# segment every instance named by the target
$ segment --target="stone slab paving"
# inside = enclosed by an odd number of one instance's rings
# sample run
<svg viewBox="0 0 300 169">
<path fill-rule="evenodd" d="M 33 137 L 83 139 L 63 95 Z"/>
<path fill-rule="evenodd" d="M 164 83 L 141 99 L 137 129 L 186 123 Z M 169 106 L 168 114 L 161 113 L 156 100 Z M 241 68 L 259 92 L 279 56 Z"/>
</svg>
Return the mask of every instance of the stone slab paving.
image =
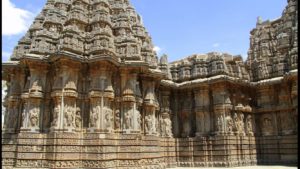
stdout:
<svg viewBox="0 0 300 169">
<path fill-rule="evenodd" d="M 172 169 L 296 169 L 299 167 L 293 166 L 243 166 L 241 167 L 232 167 L 228 168 L 224 167 L 212 167 L 208 168 L 196 167 L 183 167 L 169 168 Z"/>
</svg>

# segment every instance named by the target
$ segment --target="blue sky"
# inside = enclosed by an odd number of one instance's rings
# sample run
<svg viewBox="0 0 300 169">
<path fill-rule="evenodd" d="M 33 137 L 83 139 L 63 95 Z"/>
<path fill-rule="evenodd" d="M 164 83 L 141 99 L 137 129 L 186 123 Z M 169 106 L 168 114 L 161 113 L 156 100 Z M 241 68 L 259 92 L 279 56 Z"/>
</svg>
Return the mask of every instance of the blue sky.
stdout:
<svg viewBox="0 0 300 169">
<path fill-rule="evenodd" d="M 196 53 L 207 53 L 212 51 L 225 52 L 235 55 L 241 54 L 246 60 L 249 44 L 250 31 L 256 26 L 256 19 L 259 15 L 265 20 L 269 19 L 272 20 L 280 17 L 283 10 L 287 4 L 287 0 L 195 0 L 130 0 L 138 13 L 142 16 L 144 24 L 150 34 L 158 52 L 158 57 L 165 53 L 169 56 L 169 61 L 174 61 Z M 34 18 L 40 11 L 47 0 L 2 0 L 2 15 L 3 19 L 2 36 L 2 61 L 7 61 L 13 49 L 19 40 L 25 33 Z"/>
</svg>

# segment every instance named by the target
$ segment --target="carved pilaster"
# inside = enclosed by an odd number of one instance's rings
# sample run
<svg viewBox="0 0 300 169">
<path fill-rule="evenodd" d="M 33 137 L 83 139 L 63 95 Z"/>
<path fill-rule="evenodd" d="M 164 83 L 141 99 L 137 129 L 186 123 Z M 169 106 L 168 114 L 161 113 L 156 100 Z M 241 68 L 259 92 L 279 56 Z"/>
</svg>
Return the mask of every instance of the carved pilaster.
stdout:
<svg viewBox="0 0 300 169">
<path fill-rule="evenodd" d="M 52 116 L 53 118 L 51 124 L 51 131 L 56 132 L 56 131 L 75 132 L 76 128 L 75 122 L 77 109 L 76 100 L 78 96 L 77 88 L 78 72 L 80 68 L 80 64 L 78 63 L 64 60 L 60 60 L 57 64 L 57 70 L 56 74 L 54 78 L 54 84 L 52 90 L 51 96 L 54 102 L 54 109 L 52 112 Z"/>
<path fill-rule="evenodd" d="M 158 123 L 158 118 L 155 113 L 157 108 L 159 107 L 157 101 L 155 91 L 155 83 L 153 80 L 149 79 L 143 79 L 143 87 L 144 103 L 143 101 L 144 113 L 145 130 L 145 134 L 148 135 L 156 135 L 159 133 L 157 132 L 159 124 Z"/>
<path fill-rule="evenodd" d="M 18 122 L 20 117 L 19 109 L 20 105 L 19 103 L 20 101 L 16 99 L 10 99 L 8 103 L 7 111 L 6 112 L 5 116 L 4 127 L 3 125 L 4 132 L 9 133 L 15 133 L 18 126 Z"/>
<path fill-rule="evenodd" d="M 7 82 L 8 88 L 8 92 L 4 104 L 6 105 L 7 109 L 5 112 L 4 123 L 3 128 L 3 132 L 10 133 L 16 133 L 19 128 L 20 121 L 21 101 L 21 95 L 22 87 L 24 84 L 22 79 L 24 76 L 23 72 L 18 68 L 11 68 L 11 74 L 8 75 L 8 84 Z"/>
<path fill-rule="evenodd" d="M 170 91 L 166 90 L 162 90 L 164 91 L 161 91 L 161 99 L 160 104 L 161 102 L 160 111 L 160 116 L 161 118 L 159 122 L 160 124 L 160 135 L 163 137 L 171 137 L 173 136 L 172 127 L 171 115 L 172 113 L 170 107 Z"/>
<path fill-rule="evenodd" d="M 214 125 L 214 130 L 216 134 L 225 134 L 227 130 L 227 124 L 226 119 L 228 119 L 227 116 L 229 113 L 232 107 L 231 105 L 231 101 L 229 96 L 229 92 L 226 90 L 226 86 L 223 84 L 214 84 L 213 86 L 212 84 L 213 94 L 212 92 L 213 98 L 213 105 L 214 119 L 213 117 Z"/>
<path fill-rule="evenodd" d="M 90 70 L 91 84 L 89 94 L 90 104 L 89 131 L 90 132 L 111 133 L 114 129 L 114 115 L 112 107 L 112 102 L 114 98 L 114 90 L 112 84 L 112 75 L 111 71 L 106 63 L 99 62 L 91 65 Z M 99 70 L 99 65 L 101 66 Z"/>
<path fill-rule="evenodd" d="M 185 91 L 183 91 L 179 97 L 181 98 L 181 102 L 183 103 L 182 108 L 181 106 L 180 118 L 182 122 L 182 127 L 181 136 L 184 137 L 189 137 L 191 133 L 192 128 L 191 121 L 192 115 L 191 117 L 192 111 L 192 92 L 189 90 Z"/>
<path fill-rule="evenodd" d="M 172 91 L 173 95 L 172 93 L 173 102 L 171 102 L 171 105 L 174 111 L 172 113 L 172 120 L 173 124 L 172 127 L 174 135 L 174 137 L 179 137 L 180 135 L 179 120 L 180 116 L 179 111 L 179 102 L 178 100 L 179 98 L 176 90 L 174 90 Z"/>
<path fill-rule="evenodd" d="M 122 98 L 121 106 L 122 108 L 121 114 L 122 120 L 121 119 L 122 129 L 123 133 L 130 134 L 136 134 L 141 132 L 141 125 L 142 120 L 141 115 L 139 108 L 139 107 L 141 103 L 141 94 L 139 82 L 137 80 L 137 74 L 133 72 L 131 73 L 127 70 L 122 70 L 121 77 Z"/>
<path fill-rule="evenodd" d="M 210 122 L 209 103 L 210 105 L 209 98 L 209 89 L 207 85 L 205 86 L 203 86 L 196 90 L 194 92 L 196 119 L 196 135 L 199 136 L 205 134 L 207 134 L 210 130 Z"/>
<path fill-rule="evenodd" d="M 45 63 L 40 63 L 33 61 L 27 61 L 30 73 L 30 76 L 28 77 L 27 78 L 29 86 L 28 91 L 24 89 L 24 93 L 22 95 L 23 103 L 23 107 L 21 119 L 22 119 L 21 126 L 21 132 L 39 132 L 41 128 L 44 121 L 43 122 L 43 117 L 44 113 L 42 108 L 44 103 L 42 101 L 44 98 L 45 87 L 47 71 L 48 71 L 48 65 Z"/>
</svg>

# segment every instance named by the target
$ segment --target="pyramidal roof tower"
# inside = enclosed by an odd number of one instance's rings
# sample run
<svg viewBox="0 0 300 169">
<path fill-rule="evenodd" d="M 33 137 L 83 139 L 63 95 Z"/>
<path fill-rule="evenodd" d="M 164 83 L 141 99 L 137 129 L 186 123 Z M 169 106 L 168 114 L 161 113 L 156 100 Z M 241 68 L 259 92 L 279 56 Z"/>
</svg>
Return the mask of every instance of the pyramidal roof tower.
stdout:
<svg viewBox="0 0 300 169">
<path fill-rule="evenodd" d="M 167 55 L 163 55 L 158 62 L 150 37 L 142 24 L 141 18 L 127 0 L 48 0 L 43 10 L 36 18 L 26 34 L 19 42 L 15 49 L 10 61 L 2 64 L 2 80 L 7 81 L 7 95 L 4 99 L 5 114 L 2 130 L 2 167 L 7 168 L 82 168 L 89 169 L 93 168 L 125 169 L 129 168 L 144 169 L 160 169 L 174 167 L 228 167 L 245 165 L 270 164 L 298 165 L 298 151 L 291 151 L 298 145 L 298 75 L 297 8 L 298 0 L 289 0 L 281 18 L 271 21 L 259 21 L 255 29 L 251 31 L 248 62 L 244 63 L 241 56 L 234 56 L 226 53 L 212 52 L 205 54 L 195 54 L 175 62 L 168 63 Z"/>
<path fill-rule="evenodd" d="M 156 68 L 158 60 L 155 52 L 154 52 L 151 38 L 142 24 L 141 17 L 135 11 L 128 0 L 48 0 L 41 13 L 37 16 L 24 37 L 19 42 L 15 49 L 11 58 L 12 61 L 20 60 L 26 58 L 32 58 L 44 60 L 59 57 L 67 57 L 87 62 L 106 59 L 118 63 L 130 61 L 137 63 L 146 63 L 152 68 Z"/>
</svg>

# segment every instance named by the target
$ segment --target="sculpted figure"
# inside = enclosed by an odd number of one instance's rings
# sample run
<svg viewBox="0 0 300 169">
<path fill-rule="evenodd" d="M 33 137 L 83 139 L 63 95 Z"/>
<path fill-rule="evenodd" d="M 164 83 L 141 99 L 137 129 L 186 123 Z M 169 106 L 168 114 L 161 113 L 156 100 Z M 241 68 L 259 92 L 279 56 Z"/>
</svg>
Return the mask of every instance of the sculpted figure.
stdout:
<svg viewBox="0 0 300 169">
<path fill-rule="evenodd" d="M 165 130 L 164 132 L 165 127 L 164 126 L 164 122 L 162 118 L 159 120 L 160 126 L 160 130 L 161 136 L 164 136 L 165 134 Z"/>
<path fill-rule="evenodd" d="M 38 111 L 39 113 L 38 107 L 37 109 L 36 107 L 32 109 L 29 114 L 30 124 L 29 126 L 32 127 L 37 127 L 38 123 Z"/>
<path fill-rule="evenodd" d="M 115 129 L 118 130 L 120 129 L 120 115 L 119 110 L 116 110 L 115 115 Z"/>
<path fill-rule="evenodd" d="M 166 136 L 167 136 L 171 137 L 172 135 L 172 124 L 170 119 L 168 118 L 165 119 L 166 131 Z"/>
<path fill-rule="evenodd" d="M 252 124 L 252 120 L 251 115 L 248 115 L 246 119 L 246 128 L 247 134 L 251 134 L 253 131 Z"/>
<path fill-rule="evenodd" d="M 128 112 L 125 112 L 124 119 L 124 128 L 126 129 L 130 129 L 131 127 L 131 118 Z"/>
<path fill-rule="evenodd" d="M 156 119 L 154 116 L 154 119 L 155 123 L 152 128 L 155 129 L 152 131 L 155 131 L 159 133 L 160 131 L 159 125 L 159 121 L 157 117 Z"/>
<path fill-rule="evenodd" d="M 67 127 L 74 127 L 74 115 L 72 109 L 74 108 L 68 107 L 67 106 L 65 113 L 64 126 Z"/>
<path fill-rule="evenodd" d="M 109 110 L 106 110 L 105 113 L 105 129 L 111 129 L 112 127 L 112 123 L 111 125 L 112 120 L 111 113 Z"/>
<path fill-rule="evenodd" d="M 41 81 L 40 77 L 36 77 L 35 75 L 34 79 L 34 83 L 33 81 L 31 89 L 34 90 L 42 90 L 41 87 Z"/>
<path fill-rule="evenodd" d="M 222 124 L 221 117 L 218 117 L 217 120 L 217 131 L 222 131 Z"/>
<path fill-rule="evenodd" d="M 221 124 L 221 131 L 225 132 L 223 131 L 227 130 L 225 128 L 225 119 L 222 114 L 220 118 Z"/>
<path fill-rule="evenodd" d="M 98 108 L 95 107 L 91 109 L 93 110 L 92 111 L 90 115 L 90 127 L 96 127 L 96 123 L 98 119 L 98 115 L 96 109 Z"/>
<path fill-rule="evenodd" d="M 25 120 L 26 109 L 27 109 L 24 103 L 24 108 L 22 114 L 22 127 L 25 127 L 26 119 Z"/>
<path fill-rule="evenodd" d="M 122 27 L 119 31 L 119 34 L 121 37 L 125 37 L 126 35 L 126 30 L 123 28 Z"/>
<path fill-rule="evenodd" d="M 265 117 L 262 122 L 262 131 L 265 133 L 269 133 L 273 131 L 273 127 L 272 122 L 270 118 L 271 117 Z"/>
<path fill-rule="evenodd" d="M 227 130 L 229 133 L 233 132 L 233 128 L 234 126 L 232 118 L 229 116 L 227 116 L 226 119 L 227 126 Z"/>
<path fill-rule="evenodd" d="M 234 131 L 238 132 L 239 130 L 239 120 L 237 114 L 238 113 L 234 113 L 233 119 L 234 125 Z"/>
<path fill-rule="evenodd" d="M 161 56 L 160 61 L 161 64 L 168 64 L 168 56 L 164 54 L 165 55 Z"/>
<path fill-rule="evenodd" d="M 239 126 L 240 129 L 239 132 L 244 133 L 244 116 L 241 112 L 239 122 L 240 123 Z"/>
<path fill-rule="evenodd" d="M 171 124 L 171 120 L 168 118 L 164 118 L 160 120 L 161 122 L 161 135 L 164 136 L 170 136 L 172 135 L 171 126 L 172 128 Z"/>
<path fill-rule="evenodd" d="M 139 130 L 141 127 L 141 116 L 139 111 L 137 110 L 136 109 L 136 113 L 137 117 L 136 115 L 137 120 L 136 118 L 137 122 L 137 129 Z"/>
<path fill-rule="evenodd" d="M 75 122 L 76 129 L 77 128 L 81 128 L 81 123 L 82 119 L 80 113 L 80 109 L 78 106 L 76 109 Z"/>
<path fill-rule="evenodd" d="M 150 132 L 152 129 L 152 124 L 153 126 L 151 115 L 147 115 L 145 118 L 146 129 L 145 127 L 146 131 L 146 132 Z"/>
<path fill-rule="evenodd" d="M 51 124 L 52 127 L 57 127 L 58 122 L 57 124 L 58 120 L 59 110 L 59 107 L 57 107 L 54 109 L 53 116 L 53 120 Z"/>
</svg>

